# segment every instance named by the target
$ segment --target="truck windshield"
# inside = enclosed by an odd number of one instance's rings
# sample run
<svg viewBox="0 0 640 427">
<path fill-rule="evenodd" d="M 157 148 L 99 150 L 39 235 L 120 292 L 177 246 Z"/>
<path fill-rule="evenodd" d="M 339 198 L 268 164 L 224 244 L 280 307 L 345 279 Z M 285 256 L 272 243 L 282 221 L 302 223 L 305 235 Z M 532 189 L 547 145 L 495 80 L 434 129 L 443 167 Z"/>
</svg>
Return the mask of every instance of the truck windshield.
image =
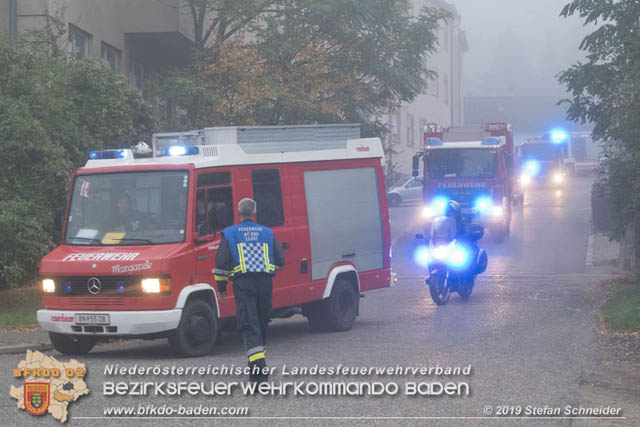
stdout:
<svg viewBox="0 0 640 427">
<path fill-rule="evenodd" d="M 458 148 L 454 149 L 440 149 L 429 151 L 426 157 L 426 165 L 428 174 L 431 179 L 469 179 L 488 178 L 495 177 L 497 173 L 497 151 L 493 150 L 478 148 Z"/>
<path fill-rule="evenodd" d="M 65 243 L 72 245 L 146 245 L 176 243 L 184 241 L 186 226 L 187 191 L 189 175 L 187 171 L 135 172 L 79 175 L 75 179 L 66 230 Z"/>
<path fill-rule="evenodd" d="M 524 159 L 547 160 L 554 160 L 562 157 L 562 145 L 556 144 L 523 144 L 520 149 L 521 153 L 521 157 Z"/>
</svg>

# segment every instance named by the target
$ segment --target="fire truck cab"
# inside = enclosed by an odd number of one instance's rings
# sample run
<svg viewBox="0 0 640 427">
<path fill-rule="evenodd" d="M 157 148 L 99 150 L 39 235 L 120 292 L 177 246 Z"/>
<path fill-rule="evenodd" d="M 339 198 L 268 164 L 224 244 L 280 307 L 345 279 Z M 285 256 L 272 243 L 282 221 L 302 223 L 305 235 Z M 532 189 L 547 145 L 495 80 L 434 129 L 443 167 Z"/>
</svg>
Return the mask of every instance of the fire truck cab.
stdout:
<svg viewBox="0 0 640 427">
<path fill-rule="evenodd" d="M 62 243 L 42 259 L 40 267 L 44 308 L 36 313 L 40 326 L 49 332 L 54 348 L 67 355 L 89 352 L 97 341 L 119 337 L 166 338 L 179 354 L 188 357 L 212 352 L 223 320 L 235 317 L 233 286 L 228 286 L 227 298 L 221 298 L 213 279 L 215 256 L 224 228 L 237 223 L 237 202 L 247 196 L 257 201 L 257 222 L 271 228 L 286 252 L 286 265 L 274 276 L 273 317 L 287 317 L 297 313 L 306 316 L 313 328 L 338 331 L 351 329 L 358 313 L 361 292 L 390 286 L 395 282 L 390 266 L 390 230 L 383 170 L 384 156 L 379 138 L 360 138 L 360 125 L 313 125 L 265 127 L 217 127 L 188 132 L 156 134 L 147 156 L 142 150 L 123 149 L 91 152 L 89 162 L 75 172 L 67 206 Z"/>
<path fill-rule="evenodd" d="M 424 182 L 423 194 L 425 206 L 422 213 L 428 227 L 435 216 L 442 215 L 449 200 L 454 200 L 461 204 L 463 216 L 468 220 L 483 224 L 489 231 L 495 241 L 502 241 L 510 234 L 512 203 L 520 198 L 513 171 L 513 133 L 510 125 L 502 123 L 491 123 L 478 126 L 457 126 L 444 129 L 435 124 L 428 124 L 424 133 L 424 150 L 414 155 L 413 176 L 419 175 L 420 158 L 423 158 Z"/>
<path fill-rule="evenodd" d="M 565 132 L 561 130 L 555 130 L 545 134 L 541 137 L 525 139 L 517 148 L 520 167 L 520 184 L 523 189 L 533 184 L 542 185 L 546 185 L 554 187 L 562 187 L 566 180 L 567 173 L 575 169 L 570 167 L 568 161 L 569 155 L 569 146 L 570 136 Z"/>
</svg>

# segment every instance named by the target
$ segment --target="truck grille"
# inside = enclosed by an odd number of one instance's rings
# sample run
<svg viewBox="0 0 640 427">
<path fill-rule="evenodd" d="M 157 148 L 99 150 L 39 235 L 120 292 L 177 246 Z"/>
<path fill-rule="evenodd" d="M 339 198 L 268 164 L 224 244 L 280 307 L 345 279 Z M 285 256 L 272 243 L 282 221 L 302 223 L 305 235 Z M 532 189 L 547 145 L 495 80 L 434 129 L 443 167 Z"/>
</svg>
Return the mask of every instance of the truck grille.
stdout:
<svg viewBox="0 0 640 427">
<path fill-rule="evenodd" d="M 56 287 L 55 296 L 86 296 L 85 300 L 114 299 L 105 297 L 120 297 L 141 296 L 143 295 L 140 284 L 141 276 L 73 276 L 69 277 L 61 277 L 55 278 Z M 92 287 L 92 292 L 88 289 Z"/>
<path fill-rule="evenodd" d="M 474 207 L 473 206 L 477 198 L 481 196 L 491 196 L 491 192 L 490 189 L 484 188 L 482 189 L 449 189 L 444 193 L 450 200 L 454 200 L 460 203 L 461 207 L 466 208 Z"/>
<path fill-rule="evenodd" d="M 70 299 L 70 306 L 75 307 L 80 307 L 84 308 L 93 307 L 97 308 L 108 307 L 123 306 L 125 302 L 124 298 L 118 297 L 91 297 L 87 298 L 83 297 L 75 297 Z"/>
</svg>

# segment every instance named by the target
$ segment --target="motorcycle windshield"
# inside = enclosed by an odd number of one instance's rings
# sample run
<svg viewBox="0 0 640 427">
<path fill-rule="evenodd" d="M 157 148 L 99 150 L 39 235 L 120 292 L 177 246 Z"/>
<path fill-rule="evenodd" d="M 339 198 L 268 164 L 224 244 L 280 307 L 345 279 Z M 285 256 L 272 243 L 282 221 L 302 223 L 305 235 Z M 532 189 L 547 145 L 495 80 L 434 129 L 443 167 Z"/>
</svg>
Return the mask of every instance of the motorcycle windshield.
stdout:
<svg viewBox="0 0 640 427">
<path fill-rule="evenodd" d="M 441 216 L 435 218 L 432 223 L 430 236 L 432 244 L 447 244 L 452 241 L 453 241 L 457 233 L 457 225 L 455 219 L 451 217 Z"/>
</svg>

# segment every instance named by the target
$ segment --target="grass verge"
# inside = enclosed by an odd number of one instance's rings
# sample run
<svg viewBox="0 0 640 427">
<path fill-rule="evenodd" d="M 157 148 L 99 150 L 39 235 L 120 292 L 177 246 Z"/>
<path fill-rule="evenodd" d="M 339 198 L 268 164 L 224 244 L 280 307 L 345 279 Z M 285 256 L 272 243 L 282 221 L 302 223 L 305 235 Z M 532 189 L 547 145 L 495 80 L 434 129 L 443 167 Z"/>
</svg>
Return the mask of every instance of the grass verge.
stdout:
<svg viewBox="0 0 640 427">
<path fill-rule="evenodd" d="M 30 286 L 28 287 L 0 291 L 0 329 L 13 329 L 28 328 L 37 326 L 36 312 L 38 308 L 42 308 L 41 293 L 39 286 Z"/>
<path fill-rule="evenodd" d="M 640 332 L 640 283 L 632 278 L 627 277 L 611 280 L 606 301 L 602 308 L 603 319 L 606 327 L 613 332 L 624 333 L 629 333 Z"/>
</svg>

